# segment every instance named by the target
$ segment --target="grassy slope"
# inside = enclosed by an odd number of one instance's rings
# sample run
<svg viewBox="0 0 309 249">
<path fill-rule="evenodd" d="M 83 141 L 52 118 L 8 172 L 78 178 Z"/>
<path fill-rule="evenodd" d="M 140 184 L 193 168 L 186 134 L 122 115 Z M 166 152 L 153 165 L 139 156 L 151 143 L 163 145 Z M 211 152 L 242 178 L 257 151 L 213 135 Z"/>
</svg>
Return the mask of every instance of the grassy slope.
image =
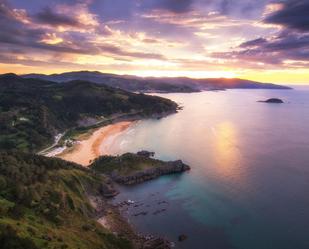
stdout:
<svg viewBox="0 0 309 249">
<path fill-rule="evenodd" d="M 131 248 L 130 243 L 113 235 L 102 227 L 93 219 L 94 211 L 90 205 L 87 198 L 87 192 L 94 194 L 98 191 L 100 184 L 105 181 L 102 177 L 95 175 L 88 170 L 83 169 L 74 164 L 57 159 L 52 159 L 22 153 L 0 152 L 0 240 L 3 244 L 12 242 L 19 243 L 22 239 L 26 239 L 29 243 L 34 242 L 33 246 L 21 246 L 15 248 L 68 248 L 93 249 L 100 248 L 104 249 L 123 248 Z M 5 234 L 10 230 L 14 230 L 13 234 Z"/>
</svg>

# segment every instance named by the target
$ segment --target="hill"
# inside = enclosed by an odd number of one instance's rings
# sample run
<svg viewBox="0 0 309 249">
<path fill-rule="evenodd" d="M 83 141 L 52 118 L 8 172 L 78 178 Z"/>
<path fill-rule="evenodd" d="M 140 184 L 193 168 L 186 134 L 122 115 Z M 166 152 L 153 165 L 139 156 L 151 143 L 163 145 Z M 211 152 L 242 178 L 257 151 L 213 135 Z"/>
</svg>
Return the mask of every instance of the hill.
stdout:
<svg viewBox="0 0 309 249">
<path fill-rule="evenodd" d="M 100 84 L 104 84 L 113 87 L 133 92 L 194 92 L 198 91 L 198 90 L 187 85 L 169 83 L 167 82 L 159 82 L 131 76 L 124 76 L 111 74 L 107 74 L 96 72 L 81 71 L 79 72 L 71 72 L 60 74 L 47 75 L 39 74 L 31 74 L 21 76 L 27 78 L 37 78 L 47 80 L 51 80 L 57 82 L 65 82 L 73 80 L 84 80 L 94 82 Z"/>
<path fill-rule="evenodd" d="M 123 89 L 129 91 L 152 92 L 194 92 L 206 90 L 220 90 L 237 88 L 246 89 L 290 89 L 289 87 L 266 83 L 262 83 L 248 80 L 238 79 L 213 78 L 205 79 L 195 79 L 184 77 L 167 77 L 163 78 L 149 77 L 144 78 L 140 77 L 124 75 L 107 74 L 98 72 L 84 71 L 80 71 L 78 72 L 70 72 L 59 74 L 46 75 L 42 74 L 33 74 L 23 75 L 24 78 L 36 78 L 58 82 L 64 82 L 74 80 L 85 80 L 114 87 Z"/>
<path fill-rule="evenodd" d="M 23 151 L 35 152 L 47 145 L 52 143 L 56 134 L 76 126 L 89 123 L 89 120 L 103 120 L 116 114 L 123 114 L 132 113 L 140 115 L 142 117 L 149 117 L 153 115 L 162 115 L 166 113 L 176 112 L 177 104 L 169 100 L 158 97 L 132 93 L 122 90 L 81 80 L 71 81 L 64 84 L 60 84 L 50 81 L 39 79 L 25 79 L 13 74 L 0 75 L 0 149 L 17 149 Z"/>
<path fill-rule="evenodd" d="M 101 190 L 107 183 L 105 176 L 100 176 L 75 164 L 52 158 L 16 152 L 8 152 L 0 151 L 0 235 L 1 249 L 37 249 L 41 248 L 50 249 L 58 248 L 103 249 L 129 249 L 133 246 L 129 240 L 117 236 L 96 222 L 95 217 L 96 211 L 89 201 L 89 195 L 101 195 Z"/>
</svg>

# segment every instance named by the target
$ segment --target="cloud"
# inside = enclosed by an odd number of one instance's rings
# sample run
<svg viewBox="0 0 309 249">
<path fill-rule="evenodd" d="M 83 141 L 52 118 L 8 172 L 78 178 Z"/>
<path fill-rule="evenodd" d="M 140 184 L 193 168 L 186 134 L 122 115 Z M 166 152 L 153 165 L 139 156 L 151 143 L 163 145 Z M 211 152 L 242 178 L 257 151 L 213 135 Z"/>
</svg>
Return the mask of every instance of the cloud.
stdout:
<svg viewBox="0 0 309 249">
<path fill-rule="evenodd" d="M 117 55 L 127 57 L 139 58 L 146 59 L 155 59 L 162 60 L 166 58 L 163 55 L 155 53 L 148 53 L 144 52 L 132 51 L 124 50 L 119 47 L 111 45 L 101 45 L 100 48 L 102 51 L 103 52 L 111 53 Z"/>
<path fill-rule="evenodd" d="M 218 58 L 222 58 L 233 61 L 238 60 L 236 61 L 242 62 L 247 61 L 251 63 L 261 64 L 265 64 L 271 67 L 292 67 L 295 65 L 299 66 L 304 65 L 302 66 L 308 65 L 309 59 L 309 35 L 304 35 L 294 32 L 288 32 L 290 33 L 283 32 L 276 36 L 268 39 L 260 38 L 245 42 L 239 45 L 238 50 L 236 49 L 233 51 L 214 53 L 213 56 Z"/>
<path fill-rule="evenodd" d="M 35 51 L 36 50 L 44 50 L 54 54 L 67 54 L 108 56 L 111 58 L 127 60 L 128 58 L 151 59 L 161 60 L 166 58 L 162 55 L 154 52 L 140 51 L 129 46 L 123 47 L 117 44 L 117 40 L 107 42 L 106 38 L 114 35 L 113 31 L 107 26 L 98 22 L 95 15 L 89 12 L 87 6 L 83 4 L 78 4 L 70 7 L 67 5 L 61 5 L 55 6 L 55 11 L 48 7 L 44 9 L 30 18 L 25 11 L 12 8 L 7 2 L 0 3 L 0 20 L 2 24 L 0 31 L 0 45 L 5 46 L 6 50 L 13 50 L 11 49 Z M 91 28 L 94 27 L 97 32 L 88 31 L 87 27 Z M 63 29 L 64 26 L 68 28 Z"/>
<path fill-rule="evenodd" d="M 83 26 L 77 19 L 69 16 L 68 15 L 54 12 L 50 7 L 47 7 L 45 8 L 34 16 L 38 22 L 51 25 L 52 26 L 66 26 L 79 27 Z"/>
<path fill-rule="evenodd" d="M 239 47 L 243 48 L 252 47 L 259 46 L 267 42 L 267 40 L 263 38 L 257 38 L 259 39 L 255 39 L 253 40 L 247 41 L 241 44 L 240 45 Z"/>
<path fill-rule="evenodd" d="M 59 65 L 75 68 L 103 65 L 103 69 L 109 68 L 122 69 L 129 68 L 136 71 L 143 70 L 151 71 L 155 69 L 180 71 L 191 70 L 201 71 L 211 68 L 211 70 L 231 68 L 263 68 L 263 63 L 269 67 L 291 67 L 308 65 L 308 35 L 299 22 L 305 22 L 301 10 L 298 22 L 289 20 L 282 18 L 282 13 L 290 12 L 294 19 L 293 9 L 297 2 L 306 5 L 306 1 L 286 0 L 241 0 L 237 1 L 223 0 L 134 0 L 127 1 L 119 0 L 52 0 L 48 2 L 32 0 L 9 0 L 14 6 L 10 5 L 8 0 L 0 0 L 0 50 L 2 61 L 9 61 L 12 54 L 11 62 L 17 66 L 19 62 L 27 66 L 34 65 L 39 68 L 41 62 L 42 68 L 46 65 L 56 65 L 59 57 Z M 273 3 L 272 9 L 269 3 Z"/>
<path fill-rule="evenodd" d="M 57 5 L 52 8 L 48 6 L 44 8 L 40 11 L 32 16 L 33 18 L 33 23 L 47 25 L 60 29 L 63 31 L 68 31 L 91 32 L 97 32 L 100 26 L 99 19 L 97 15 L 90 12 L 89 9 L 88 3 L 78 3 L 74 5 L 62 4 Z"/>
<path fill-rule="evenodd" d="M 309 4 L 308 0 L 288 0 L 284 2 L 272 2 L 272 4 L 266 6 L 266 16 L 263 22 L 265 23 L 278 24 L 282 26 L 276 33 L 272 33 L 269 37 L 261 37 L 243 42 L 231 51 L 215 53 L 213 55 L 218 58 L 222 58 L 233 61 L 245 61 L 258 64 L 266 64 L 267 66 L 274 67 L 278 66 L 290 68 L 297 67 L 304 67 L 308 66 L 309 58 Z"/>
<path fill-rule="evenodd" d="M 288 0 L 285 2 L 281 2 L 281 8 L 278 10 L 272 13 L 267 17 L 265 21 L 269 23 L 277 24 L 282 25 L 286 27 L 296 29 L 302 31 L 309 31 L 309 1 L 307 0 Z"/>
<path fill-rule="evenodd" d="M 153 1 L 153 9 L 158 9 L 167 10 L 174 13 L 182 13 L 189 12 L 192 8 L 193 0 L 157 0 Z"/>
</svg>

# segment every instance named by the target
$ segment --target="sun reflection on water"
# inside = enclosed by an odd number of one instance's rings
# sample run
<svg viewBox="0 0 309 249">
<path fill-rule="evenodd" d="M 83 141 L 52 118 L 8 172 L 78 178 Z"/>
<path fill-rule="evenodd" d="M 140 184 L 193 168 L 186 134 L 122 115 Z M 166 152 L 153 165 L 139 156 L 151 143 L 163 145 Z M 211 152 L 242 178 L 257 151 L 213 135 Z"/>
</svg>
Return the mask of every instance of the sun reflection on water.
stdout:
<svg viewBox="0 0 309 249">
<path fill-rule="evenodd" d="M 233 123 L 227 121 L 218 124 L 217 126 L 213 128 L 214 138 L 214 144 L 213 142 L 214 150 L 214 155 L 216 164 L 216 168 L 219 175 L 225 178 L 235 178 L 239 179 L 242 175 L 241 159 L 241 154 L 239 146 L 239 135 Z"/>
</svg>

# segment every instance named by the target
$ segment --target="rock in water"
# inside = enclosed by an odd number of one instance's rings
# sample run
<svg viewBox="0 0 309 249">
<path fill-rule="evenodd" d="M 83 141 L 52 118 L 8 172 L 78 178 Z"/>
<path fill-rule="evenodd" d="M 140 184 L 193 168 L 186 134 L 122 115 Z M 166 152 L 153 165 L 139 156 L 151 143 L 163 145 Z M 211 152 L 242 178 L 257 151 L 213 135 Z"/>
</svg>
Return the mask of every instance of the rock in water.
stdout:
<svg viewBox="0 0 309 249">
<path fill-rule="evenodd" d="M 172 249 L 171 244 L 168 240 L 161 238 L 153 238 L 148 240 L 143 244 L 142 249 Z"/>
<path fill-rule="evenodd" d="M 271 103 L 284 103 L 284 101 L 278 98 L 271 98 L 269 99 L 268 99 L 264 101 L 260 101 L 258 102 Z"/>
<path fill-rule="evenodd" d="M 178 241 L 181 242 L 187 239 L 187 235 L 183 234 L 178 237 Z"/>
</svg>

